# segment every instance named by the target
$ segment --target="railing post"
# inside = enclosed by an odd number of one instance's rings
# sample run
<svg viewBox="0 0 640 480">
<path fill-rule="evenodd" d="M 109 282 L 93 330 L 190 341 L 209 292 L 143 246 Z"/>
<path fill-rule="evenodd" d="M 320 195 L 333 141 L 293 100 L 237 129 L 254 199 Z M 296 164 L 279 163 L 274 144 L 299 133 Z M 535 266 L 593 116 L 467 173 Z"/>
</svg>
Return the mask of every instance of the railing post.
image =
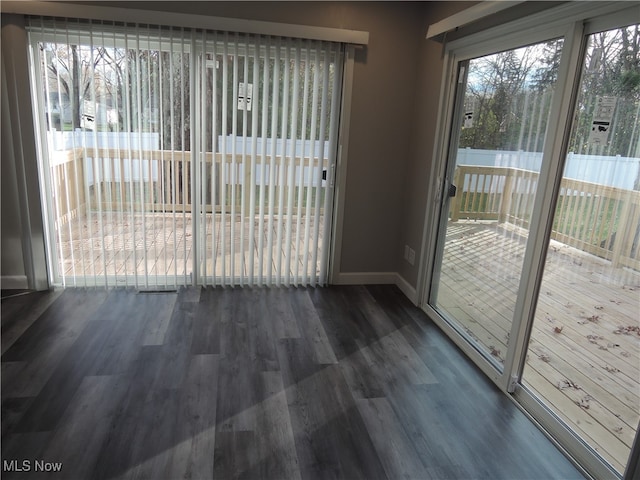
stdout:
<svg viewBox="0 0 640 480">
<path fill-rule="evenodd" d="M 51 169 L 52 182 L 54 186 L 53 193 L 54 198 L 55 202 L 54 204 L 56 221 L 60 224 L 62 223 L 62 219 L 64 214 L 62 212 L 62 200 L 63 196 L 62 192 L 63 188 L 63 173 L 64 163 L 57 164 L 59 165 L 54 165 Z"/>
<path fill-rule="evenodd" d="M 75 200 L 74 182 L 72 182 L 72 178 L 73 163 L 75 160 L 75 150 L 67 151 L 66 158 L 63 163 L 59 165 L 59 184 L 61 188 L 58 193 L 59 209 L 61 219 L 65 219 L 64 223 L 68 222 L 73 215 L 72 213 Z M 62 191 L 64 188 L 64 194 Z"/>
<path fill-rule="evenodd" d="M 513 176 L 510 168 L 505 175 L 505 181 L 501 198 L 500 202 L 499 215 L 499 222 L 501 223 L 506 221 L 508 217 L 510 208 L 513 188 Z"/>
<path fill-rule="evenodd" d="M 192 161 L 194 160 L 191 156 L 189 162 L 183 162 L 183 170 L 184 168 L 183 177 L 183 201 L 188 207 L 187 211 L 193 212 L 192 198 L 191 194 L 192 194 L 191 178 L 192 172 Z"/>
<path fill-rule="evenodd" d="M 462 197 L 464 189 L 464 179 L 465 177 L 462 166 L 457 166 L 455 172 L 454 171 L 453 185 L 455 185 L 457 189 L 456 194 L 452 201 L 450 209 L 451 213 L 451 221 L 454 222 L 459 220 L 460 216 L 460 211 L 462 203 Z M 448 192 L 443 192 L 444 195 L 448 195 Z"/>
<path fill-rule="evenodd" d="M 623 199 L 624 202 L 618 222 L 618 228 L 612 251 L 612 267 L 616 268 L 622 265 L 621 258 L 630 250 L 632 239 L 636 232 L 637 226 L 637 222 L 631 221 L 634 212 L 632 196 L 633 192 L 629 190 Z"/>
<path fill-rule="evenodd" d="M 243 181 L 242 190 L 244 209 L 242 213 L 244 218 L 249 217 L 250 207 L 250 188 L 252 188 L 252 184 L 251 165 L 247 165 L 246 160 L 243 165 Z"/>
<path fill-rule="evenodd" d="M 120 198 L 119 200 L 121 204 L 125 203 L 126 196 L 125 169 L 125 162 L 120 150 L 117 155 L 119 163 L 119 192 Z"/>
<path fill-rule="evenodd" d="M 82 212 L 78 212 L 78 214 L 85 213 L 86 211 L 86 207 L 85 202 L 86 198 L 85 185 L 85 153 L 83 148 L 77 148 L 74 157 L 74 161 L 77 165 L 78 193 L 78 202 L 82 209 Z"/>
<path fill-rule="evenodd" d="M 215 195 L 212 191 L 211 204 L 212 214 L 216 215 L 215 214 L 218 208 L 221 207 L 222 198 L 220 190 L 220 186 L 221 176 L 223 175 L 222 158 L 220 153 L 213 152 L 211 158 L 211 174 L 213 177 L 215 184 L 216 182 Z"/>
<path fill-rule="evenodd" d="M 67 193 L 68 201 L 68 205 L 64 195 L 61 197 L 63 207 L 60 210 L 67 219 L 68 222 L 72 216 L 73 207 L 75 204 L 75 197 L 76 195 L 74 182 L 71 181 L 73 177 L 72 176 L 73 163 L 75 160 L 75 153 L 73 150 L 70 157 L 68 153 L 65 163 L 60 166 L 61 170 L 61 184 L 63 184 Z"/>
</svg>

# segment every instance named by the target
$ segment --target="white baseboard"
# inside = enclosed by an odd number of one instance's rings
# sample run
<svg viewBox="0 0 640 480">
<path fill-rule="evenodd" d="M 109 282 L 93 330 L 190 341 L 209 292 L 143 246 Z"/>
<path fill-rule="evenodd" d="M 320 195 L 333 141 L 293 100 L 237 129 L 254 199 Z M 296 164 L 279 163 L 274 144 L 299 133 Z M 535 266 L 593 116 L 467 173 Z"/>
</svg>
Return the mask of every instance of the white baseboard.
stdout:
<svg viewBox="0 0 640 480">
<path fill-rule="evenodd" d="M 398 287 L 412 303 L 416 306 L 418 305 L 418 299 L 419 301 L 417 290 L 413 286 L 409 284 L 403 276 L 396 272 L 396 281 L 395 283 Z"/>
<path fill-rule="evenodd" d="M 28 289 L 28 283 L 26 275 L 4 275 L 0 277 L 0 289 Z"/>
<path fill-rule="evenodd" d="M 416 289 L 412 286 L 397 272 L 349 272 L 347 273 L 339 273 L 334 284 L 339 285 L 368 285 L 389 284 L 396 285 L 415 306 L 418 302 L 418 295 Z"/>
<path fill-rule="evenodd" d="M 339 273 L 335 282 L 334 283 L 338 285 L 353 285 L 396 284 L 397 280 L 397 274 L 394 272 L 349 272 L 345 273 Z"/>
</svg>

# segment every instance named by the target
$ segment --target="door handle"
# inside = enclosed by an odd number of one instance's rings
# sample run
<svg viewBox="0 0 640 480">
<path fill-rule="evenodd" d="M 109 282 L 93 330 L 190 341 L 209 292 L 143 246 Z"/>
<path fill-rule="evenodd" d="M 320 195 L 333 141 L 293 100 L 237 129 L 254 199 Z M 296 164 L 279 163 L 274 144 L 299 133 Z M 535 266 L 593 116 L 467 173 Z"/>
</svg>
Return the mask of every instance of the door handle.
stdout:
<svg viewBox="0 0 640 480">
<path fill-rule="evenodd" d="M 450 184 L 448 188 L 448 197 L 455 197 L 456 195 L 457 189 L 456 185 L 452 184 Z"/>
</svg>

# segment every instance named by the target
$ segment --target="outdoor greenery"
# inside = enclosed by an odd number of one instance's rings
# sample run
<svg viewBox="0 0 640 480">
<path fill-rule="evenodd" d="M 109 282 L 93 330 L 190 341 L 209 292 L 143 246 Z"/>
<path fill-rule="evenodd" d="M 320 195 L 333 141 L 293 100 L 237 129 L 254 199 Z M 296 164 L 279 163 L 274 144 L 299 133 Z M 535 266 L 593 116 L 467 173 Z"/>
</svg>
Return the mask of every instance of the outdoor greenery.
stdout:
<svg viewBox="0 0 640 480">
<path fill-rule="evenodd" d="M 204 149 L 215 152 L 218 135 L 250 136 L 324 140 L 329 138 L 331 103 L 335 78 L 335 59 L 319 51 L 313 42 L 301 42 L 298 47 L 284 46 L 272 38 L 268 54 L 267 46 L 250 36 L 233 37 L 224 48 L 213 37 L 207 42 L 209 52 L 198 58 L 205 66 L 192 73 L 193 61 L 187 47 L 180 42 L 170 43 L 157 32 L 149 31 L 145 36 L 116 44 L 109 36 L 95 36 L 96 41 L 92 43 L 61 35 L 60 43 L 40 43 L 41 61 L 46 92 L 46 109 L 51 128 L 62 130 L 106 130 L 124 132 L 159 132 L 163 149 L 191 150 L 192 80 L 196 80 L 202 90 L 203 101 L 198 105 L 199 127 L 206 131 Z M 253 84 L 252 110 L 239 109 L 238 102 L 240 83 Z M 322 121 L 311 122 L 314 111 Z M 280 78 L 274 87 L 275 72 Z M 321 108 L 324 95 L 327 108 Z"/>
<path fill-rule="evenodd" d="M 557 79 L 563 44 L 563 40 L 554 40 L 544 43 L 470 60 L 464 111 L 473 113 L 473 126 L 463 126 L 458 146 L 483 149 L 542 151 L 555 85 Z M 640 110 L 640 28 L 637 25 L 590 35 L 569 150 L 576 153 L 634 157 L 640 157 L 640 129 L 638 125 Z M 616 96 L 616 106 L 608 144 L 598 147 L 588 143 L 596 101 L 598 96 Z"/>
<path fill-rule="evenodd" d="M 562 39 L 474 59 L 469 62 L 465 95 L 465 113 L 469 115 L 461 128 L 459 147 L 490 150 L 542 152 L 551 111 L 555 86 L 560 66 L 563 44 Z M 579 154 L 599 156 L 640 158 L 640 25 L 596 33 L 589 36 L 567 151 Z M 560 196 L 554 219 L 554 231 L 571 237 L 588 240 L 593 235 L 592 243 L 603 248 L 612 248 L 620 223 L 620 204 L 596 195 L 578 195 Z M 591 134 L 596 118 L 596 105 L 604 96 L 615 100 L 606 143 L 602 144 L 593 141 Z M 474 205 L 470 212 L 486 213 L 489 197 L 482 192 L 472 197 Z M 513 212 L 517 218 L 527 223 L 529 212 Z M 640 190 L 640 168 L 637 169 L 633 190 Z M 639 224 L 632 249 L 636 252 L 640 231 Z M 463 191 L 461 203 L 464 207 L 467 200 L 467 193 Z"/>
<path fill-rule="evenodd" d="M 460 147 L 537 152 L 542 151 L 545 131 L 550 111 L 550 107 L 557 75 L 563 40 L 554 40 L 546 43 L 498 53 L 470 61 L 465 102 L 465 112 L 471 112 L 473 116 L 472 125 L 463 126 L 460 139 Z"/>
<path fill-rule="evenodd" d="M 613 235 L 618 229 L 623 204 L 612 199 L 608 199 L 595 195 L 565 195 L 558 199 L 554 220 L 553 231 L 580 239 L 588 239 L 593 235 L 593 244 L 608 249 L 612 249 L 614 239 Z"/>
<path fill-rule="evenodd" d="M 593 245 L 612 250 L 614 239 L 614 235 L 618 228 L 623 204 L 615 199 L 607 198 L 595 195 L 561 195 L 558 200 L 554 217 L 553 229 L 554 233 L 563 234 L 578 239 L 589 240 L 593 231 L 594 236 L 592 241 Z M 499 210 L 503 195 L 501 193 L 463 192 L 460 200 L 461 210 L 460 215 L 461 219 L 475 220 L 479 214 L 483 214 L 483 219 L 492 220 L 497 220 L 499 216 Z M 529 202 L 529 206 L 533 204 L 533 196 L 518 195 L 512 198 L 509 214 L 516 220 L 527 226 L 531 216 L 531 211 L 518 211 L 517 204 Z M 454 212 L 449 212 L 450 218 Z"/>
</svg>

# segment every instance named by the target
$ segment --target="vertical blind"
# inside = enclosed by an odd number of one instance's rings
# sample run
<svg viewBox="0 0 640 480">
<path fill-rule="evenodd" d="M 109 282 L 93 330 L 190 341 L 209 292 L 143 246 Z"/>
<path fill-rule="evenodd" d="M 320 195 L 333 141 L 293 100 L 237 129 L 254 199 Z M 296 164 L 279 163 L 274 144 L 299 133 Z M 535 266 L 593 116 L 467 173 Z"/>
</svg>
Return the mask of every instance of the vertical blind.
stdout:
<svg viewBox="0 0 640 480">
<path fill-rule="evenodd" d="M 128 285 L 139 287 L 197 284 L 248 285 L 313 285 L 326 283 L 342 66 L 341 46 L 334 43 L 264 36 L 34 17 L 29 22 L 34 99 L 40 132 L 40 166 L 48 215 L 50 269 L 54 283 L 65 285 Z"/>
</svg>

